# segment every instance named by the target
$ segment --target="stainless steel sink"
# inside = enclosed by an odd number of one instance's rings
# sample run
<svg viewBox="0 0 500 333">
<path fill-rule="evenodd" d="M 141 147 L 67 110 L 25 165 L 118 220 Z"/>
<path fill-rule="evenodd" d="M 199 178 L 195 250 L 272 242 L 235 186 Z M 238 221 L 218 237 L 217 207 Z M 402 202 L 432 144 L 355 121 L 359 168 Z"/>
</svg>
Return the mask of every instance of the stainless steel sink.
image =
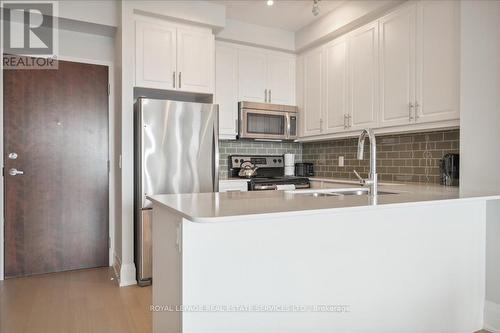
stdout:
<svg viewBox="0 0 500 333">
<path fill-rule="evenodd" d="M 323 197 L 340 196 L 363 195 L 368 195 L 370 189 L 366 188 L 345 188 L 341 189 L 323 189 L 297 190 L 285 191 L 289 193 L 296 195 L 300 195 L 316 197 Z M 382 191 L 378 191 L 378 195 L 384 195 L 399 194 L 396 192 Z"/>
<path fill-rule="evenodd" d="M 363 195 L 368 194 L 368 191 L 354 190 L 356 191 L 349 191 L 335 193 L 338 195 Z M 380 191 L 378 191 L 377 195 L 386 195 L 397 194 L 396 192 Z"/>
</svg>

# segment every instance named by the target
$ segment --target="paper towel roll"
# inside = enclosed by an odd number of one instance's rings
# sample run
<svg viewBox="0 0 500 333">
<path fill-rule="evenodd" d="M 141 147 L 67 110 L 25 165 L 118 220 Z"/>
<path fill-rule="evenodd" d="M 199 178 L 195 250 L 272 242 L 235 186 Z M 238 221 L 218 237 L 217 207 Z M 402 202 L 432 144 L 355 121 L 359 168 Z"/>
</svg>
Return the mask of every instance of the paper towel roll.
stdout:
<svg viewBox="0 0 500 333">
<path fill-rule="evenodd" d="M 294 176 L 295 167 L 293 166 L 285 166 L 285 171 L 284 169 L 285 176 Z"/>
<path fill-rule="evenodd" d="M 295 155 L 293 154 L 287 153 L 289 154 L 285 154 L 284 157 L 285 167 L 293 167 L 295 164 L 294 159 Z"/>
</svg>

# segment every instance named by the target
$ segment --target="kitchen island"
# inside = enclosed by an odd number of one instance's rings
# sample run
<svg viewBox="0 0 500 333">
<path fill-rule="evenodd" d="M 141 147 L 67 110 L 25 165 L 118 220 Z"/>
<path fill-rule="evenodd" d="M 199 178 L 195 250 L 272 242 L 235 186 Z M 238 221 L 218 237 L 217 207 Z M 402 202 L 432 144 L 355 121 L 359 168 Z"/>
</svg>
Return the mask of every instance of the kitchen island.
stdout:
<svg viewBox="0 0 500 333">
<path fill-rule="evenodd" d="M 331 194 L 332 189 L 305 191 L 274 191 L 159 195 L 148 198 L 154 203 L 153 232 L 153 332 L 208 332 L 212 333 L 247 332 L 465 332 L 470 333 L 482 328 L 485 285 L 486 202 L 500 200 L 498 193 L 460 195 L 458 189 L 431 185 L 380 185 L 379 196 Z M 360 186 L 340 183 L 332 191 L 348 190 Z"/>
</svg>

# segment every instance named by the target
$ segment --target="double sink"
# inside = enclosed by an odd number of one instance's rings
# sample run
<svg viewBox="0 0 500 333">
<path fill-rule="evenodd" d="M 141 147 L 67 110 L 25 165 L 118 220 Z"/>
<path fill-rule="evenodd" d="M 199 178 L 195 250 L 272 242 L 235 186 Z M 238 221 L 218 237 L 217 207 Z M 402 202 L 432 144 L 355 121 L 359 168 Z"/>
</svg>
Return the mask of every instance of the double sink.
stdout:
<svg viewBox="0 0 500 333">
<path fill-rule="evenodd" d="M 343 196 L 350 196 L 369 195 L 369 188 L 359 187 L 361 188 L 346 188 L 324 189 L 297 190 L 284 191 L 287 193 L 298 195 L 317 197 Z M 395 192 L 382 191 L 378 191 L 378 195 L 384 195 L 399 194 Z"/>
</svg>

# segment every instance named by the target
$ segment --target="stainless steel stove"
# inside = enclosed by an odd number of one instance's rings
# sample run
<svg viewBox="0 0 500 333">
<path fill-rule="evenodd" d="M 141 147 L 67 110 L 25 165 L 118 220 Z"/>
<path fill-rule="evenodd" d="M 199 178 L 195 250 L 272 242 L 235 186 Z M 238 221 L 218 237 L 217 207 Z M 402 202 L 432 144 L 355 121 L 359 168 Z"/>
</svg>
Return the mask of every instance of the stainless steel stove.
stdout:
<svg viewBox="0 0 500 333">
<path fill-rule="evenodd" d="M 310 188 L 310 183 L 308 178 L 291 176 L 284 176 L 284 155 L 233 155 L 229 157 L 229 173 L 231 177 L 237 177 L 242 163 L 245 162 L 250 162 L 258 167 L 256 176 L 252 178 L 248 183 L 248 191 L 271 190 L 276 190 L 279 185 L 293 185 L 298 189 Z"/>
</svg>

